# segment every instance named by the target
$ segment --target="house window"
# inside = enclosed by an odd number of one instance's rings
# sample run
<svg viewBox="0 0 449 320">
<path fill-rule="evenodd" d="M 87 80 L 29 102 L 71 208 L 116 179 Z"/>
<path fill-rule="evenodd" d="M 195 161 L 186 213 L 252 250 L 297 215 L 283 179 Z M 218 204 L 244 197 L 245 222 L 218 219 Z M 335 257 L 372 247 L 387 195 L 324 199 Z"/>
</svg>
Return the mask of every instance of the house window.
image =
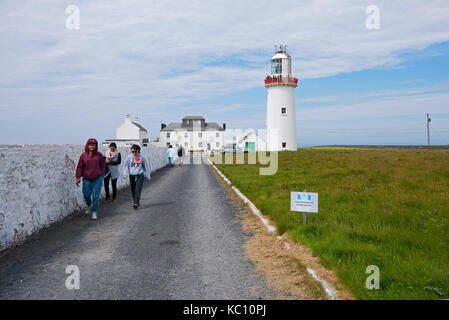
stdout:
<svg viewBox="0 0 449 320">
<path fill-rule="evenodd" d="M 188 134 L 189 133 L 185 132 L 184 137 L 187 138 L 188 138 Z"/>
<path fill-rule="evenodd" d="M 198 134 L 199 139 L 200 138 L 202 137 L 202 133 L 200 131 Z"/>
<path fill-rule="evenodd" d="M 167 133 L 167 139 L 171 138 L 170 137 L 170 133 Z"/>
<path fill-rule="evenodd" d="M 219 139 L 220 134 L 218 131 L 216 134 L 217 139 L 218 137 Z"/>
<path fill-rule="evenodd" d="M 202 147 L 202 142 L 199 142 L 198 145 L 200 147 Z"/>
<path fill-rule="evenodd" d="M 286 148 L 286 142 L 283 142 L 282 144 L 282 148 Z"/>
<path fill-rule="evenodd" d="M 188 146 L 188 143 L 186 141 L 184 145 L 187 149 Z"/>
<path fill-rule="evenodd" d="M 286 115 L 286 107 L 281 107 L 281 113 L 282 115 Z"/>
<path fill-rule="evenodd" d="M 218 142 L 216 142 L 216 147 L 219 147 L 220 145 L 220 143 Z"/>
</svg>

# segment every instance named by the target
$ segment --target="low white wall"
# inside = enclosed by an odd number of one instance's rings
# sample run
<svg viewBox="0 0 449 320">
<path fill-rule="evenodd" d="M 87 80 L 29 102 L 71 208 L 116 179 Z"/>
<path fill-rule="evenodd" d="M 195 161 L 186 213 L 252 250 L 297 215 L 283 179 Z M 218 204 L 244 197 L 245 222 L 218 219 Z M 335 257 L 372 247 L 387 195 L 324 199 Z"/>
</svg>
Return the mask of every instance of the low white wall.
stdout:
<svg viewBox="0 0 449 320">
<path fill-rule="evenodd" d="M 78 188 L 75 184 L 75 172 L 79 157 L 84 150 L 84 145 L 0 145 L 0 252 L 13 245 L 23 240 L 35 232 L 70 215 L 73 211 L 84 208 L 85 204 L 82 194 L 82 183 Z M 168 161 L 165 148 L 150 146 L 146 148 L 142 148 L 142 152 L 149 161 L 152 171 L 156 170 L 167 165 Z M 118 148 L 122 156 L 122 165 L 130 152 L 129 148 Z M 129 179 L 118 178 L 118 188 L 129 185 Z M 100 147 L 100 151 L 104 154 L 106 147 Z M 104 188 L 102 188 L 102 198 L 104 195 Z M 123 168 L 120 164 L 120 173 Z"/>
</svg>

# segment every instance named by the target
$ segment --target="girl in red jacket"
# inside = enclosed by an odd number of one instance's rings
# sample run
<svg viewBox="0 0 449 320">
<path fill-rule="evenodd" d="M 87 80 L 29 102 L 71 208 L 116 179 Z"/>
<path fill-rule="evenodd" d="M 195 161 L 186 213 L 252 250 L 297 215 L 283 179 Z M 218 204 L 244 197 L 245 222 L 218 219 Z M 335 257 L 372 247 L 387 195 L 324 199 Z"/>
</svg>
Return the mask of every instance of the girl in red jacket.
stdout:
<svg viewBox="0 0 449 320">
<path fill-rule="evenodd" d="M 83 180 L 83 195 L 88 207 L 86 213 L 92 212 L 92 219 L 96 220 L 97 218 L 98 204 L 102 185 L 106 167 L 105 161 L 103 155 L 98 150 L 98 141 L 92 138 L 87 141 L 85 148 L 85 152 L 81 154 L 78 163 L 76 170 L 76 184 L 80 183 L 82 176 Z"/>
</svg>

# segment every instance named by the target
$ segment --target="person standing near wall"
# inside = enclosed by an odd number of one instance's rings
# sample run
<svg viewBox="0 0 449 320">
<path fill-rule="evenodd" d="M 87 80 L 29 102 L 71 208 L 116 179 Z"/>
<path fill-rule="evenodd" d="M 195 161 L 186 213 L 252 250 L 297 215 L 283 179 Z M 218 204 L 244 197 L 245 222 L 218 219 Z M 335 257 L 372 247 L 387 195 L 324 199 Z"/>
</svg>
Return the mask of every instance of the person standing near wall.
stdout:
<svg viewBox="0 0 449 320">
<path fill-rule="evenodd" d="M 185 155 L 185 151 L 183 147 L 181 146 L 180 146 L 177 152 L 178 156 L 180 159 L 180 161 L 179 165 L 182 166 L 183 164 L 183 156 Z"/>
<path fill-rule="evenodd" d="M 170 145 L 167 151 L 168 161 L 169 159 L 169 164 L 172 168 L 173 166 L 173 160 L 175 155 L 175 151 L 173 147 L 171 146 L 173 145 Z"/>
<path fill-rule="evenodd" d="M 117 149 L 117 145 L 113 142 L 109 145 L 109 149 L 105 153 L 105 161 L 109 169 L 105 175 L 104 179 L 105 197 L 105 202 L 113 201 L 116 199 L 117 193 L 117 181 L 120 176 L 119 166 L 121 162 L 121 155 Z M 110 198 L 109 185 L 109 181 L 111 181 L 112 187 L 112 199 Z"/>
<path fill-rule="evenodd" d="M 97 217 L 98 206 L 102 183 L 106 168 L 106 164 L 103 155 L 98 150 L 98 144 L 97 139 L 89 138 L 85 146 L 85 151 L 80 156 L 76 170 L 76 184 L 78 185 L 83 177 L 83 195 L 87 205 L 86 213 L 92 212 L 92 219 L 96 221 Z"/>
<path fill-rule="evenodd" d="M 150 169 L 149 164 L 146 157 L 142 156 L 140 152 L 140 146 L 135 144 L 131 147 L 132 154 L 129 155 L 126 160 L 123 167 L 123 178 L 129 177 L 134 209 L 138 210 L 137 209 L 140 205 L 140 198 L 144 180 L 145 176 L 150 180 Z"/>
</svg>

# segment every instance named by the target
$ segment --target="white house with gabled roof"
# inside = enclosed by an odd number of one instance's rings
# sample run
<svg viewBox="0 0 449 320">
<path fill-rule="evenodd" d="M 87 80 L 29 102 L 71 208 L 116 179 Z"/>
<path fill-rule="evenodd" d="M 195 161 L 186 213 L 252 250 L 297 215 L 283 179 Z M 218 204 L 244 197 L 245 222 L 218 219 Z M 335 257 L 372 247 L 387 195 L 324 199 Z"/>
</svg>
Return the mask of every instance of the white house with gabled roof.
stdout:
<svg viewBox="0 0 449 320">
<path fill-rule="evenodd" d="M 116 139 L 106 139 L 103 145 L 108 145 L 112 142 L 114 142 L 119 146 L 130 146 L 134 144 L 138 144 L 142 147 L 148 146 L 149 142 L 147 135 L 147 130 L 140 124 L 140 120 L 136 117 L 131 121 L 131 117 L 128 113 L 125 117 L 124 123 L 117 128 L 116 135 Z"/>
</svg>

